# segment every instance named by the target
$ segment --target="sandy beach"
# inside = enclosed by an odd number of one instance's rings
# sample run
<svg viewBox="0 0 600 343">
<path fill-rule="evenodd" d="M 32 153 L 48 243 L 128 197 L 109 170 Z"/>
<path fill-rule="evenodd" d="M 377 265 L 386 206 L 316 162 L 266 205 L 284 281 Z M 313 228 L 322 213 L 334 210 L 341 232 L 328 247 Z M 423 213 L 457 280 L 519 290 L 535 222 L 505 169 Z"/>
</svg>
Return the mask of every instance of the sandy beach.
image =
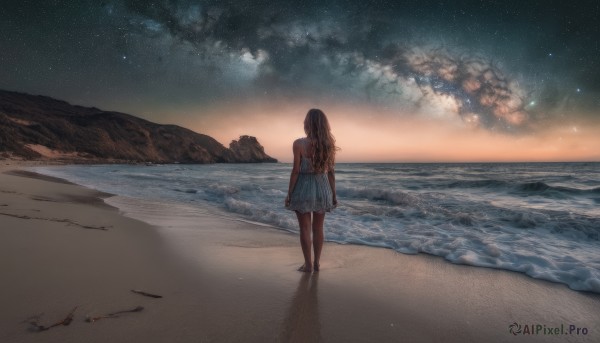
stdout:
<svg viewBox="0 0 600 343">
<path fill-rule="evenodd" d="M 103 202 L 110 195 L 52 178 L 22 171 L 28 164 L 0 160 L 0 272 L 0 342 L 395 342 L 600 342 L 600 294 L 573 291 L 562 284 L 534 279 L 520 273 L 452 264 L 440 258 L 426 255 L 403 255 L 387 249 L 326 243 L 320 272 L 310 275 L 295 271 L 302 261 L 298 237 L 283 231 L 206 214 L 190 234 L 196 239 L 187 241 L 184 234 L 167 239 L 168 230 L 125 216 L 118 209 Z M 45 331 L 36 330 L 32 322 L 45 327 L 62 321 L 72 312 L 72 321 L 68 326 L 60 325 Z M 85 319 L 138 308 L 136 312 L 127 312 L 92 322 Z M 508 327 L 514 323 L 520 325 L 521 333 L 512 335 Z M 154 299 L 131 291 L 138 290 L 162 296 Z"/>
</svg>

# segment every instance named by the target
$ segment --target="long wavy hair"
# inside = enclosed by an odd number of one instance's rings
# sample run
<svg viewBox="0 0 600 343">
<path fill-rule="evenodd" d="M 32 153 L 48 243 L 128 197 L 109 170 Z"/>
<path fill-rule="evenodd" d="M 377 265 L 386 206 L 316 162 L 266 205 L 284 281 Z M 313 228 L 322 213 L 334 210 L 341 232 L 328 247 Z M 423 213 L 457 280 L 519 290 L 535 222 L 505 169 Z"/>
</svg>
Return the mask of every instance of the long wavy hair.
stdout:
<svg viewBox="0 0 600 343">
<path fill-rule="evenodd" d="M 319 173 L 334 169 L 336 151 L 340 149 L 335 144 L 335 139 L 331 132 L 330 126 L 326 115 L 319 109 L 310 109 L 308 112 L 304 121 L 304 130 L 311 145 L 308 152 L 311 156 L 313 170 Z"/>
</svg>

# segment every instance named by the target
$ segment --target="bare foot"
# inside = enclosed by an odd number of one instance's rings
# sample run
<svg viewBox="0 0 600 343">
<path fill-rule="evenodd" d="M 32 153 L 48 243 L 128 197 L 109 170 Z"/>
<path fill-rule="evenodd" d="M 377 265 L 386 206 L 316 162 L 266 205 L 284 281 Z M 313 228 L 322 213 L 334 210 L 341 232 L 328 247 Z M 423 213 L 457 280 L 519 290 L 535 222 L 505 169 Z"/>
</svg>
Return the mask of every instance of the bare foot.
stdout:
<svg viewBox="0 0 600 343">
<path fill-rule="evenodd" d="M 314 268 L 313 266 L 314 272 L 318 272 L 319 271 L 320 265 L 318 262 L 314 262 Z"/>
<path fill-rule="evenodd" d="M 306 267 L 306 265 L 303 265 L 297 269 L 298 271 L 302 272 L 311 273 L 312 271 L 313 270 L 309 267 Z"/>
</svg>

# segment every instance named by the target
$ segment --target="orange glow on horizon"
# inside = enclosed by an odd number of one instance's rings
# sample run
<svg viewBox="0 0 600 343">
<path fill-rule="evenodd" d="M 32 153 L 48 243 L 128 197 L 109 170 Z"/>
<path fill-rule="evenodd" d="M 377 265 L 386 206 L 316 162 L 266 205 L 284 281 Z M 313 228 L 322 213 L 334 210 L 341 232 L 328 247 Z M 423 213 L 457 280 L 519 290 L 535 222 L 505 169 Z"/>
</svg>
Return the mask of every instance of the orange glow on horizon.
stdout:
<svg viewBox="0 0 600 343">
<path fill-rule="evenodd" d="M 311 104 L 305 101 L 289 102 L 256 102 L 252 103 L 232 104 L 196 110 L 203 115 L 185 117 L 181 124 L 197 132 L 209 135 L 228 147 L 230 141 L 244 134 L 255 136 L 264 147 L 266 153 L 282 162 L 292 162 L 292 143 L 296 138 L 303 137 L 303 121 L 308 108 L 319 107 L 327 114 L 338 146 L 342 149 L 337 156 L 337 162 L 521 162 L 600 161 L 600 125 L 596 123 L 582 123 L 561 127 L 556 125 L 527 134 L 515 134 L 497 133 L 481 128 L 473 128 L 457 116 L 427 117 L 395 112 L 389 109 L 344 104 L 338 105 Z"/>
</svg>

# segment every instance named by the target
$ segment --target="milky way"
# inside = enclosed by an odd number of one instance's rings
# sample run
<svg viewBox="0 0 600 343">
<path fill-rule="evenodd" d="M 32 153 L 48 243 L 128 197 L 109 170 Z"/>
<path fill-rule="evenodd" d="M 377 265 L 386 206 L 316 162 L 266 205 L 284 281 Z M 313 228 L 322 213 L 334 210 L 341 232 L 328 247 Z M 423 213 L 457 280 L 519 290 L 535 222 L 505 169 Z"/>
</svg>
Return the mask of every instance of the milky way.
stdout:
<svg viewBox="0 0 600 343">
<path fill-rule="evenodd" d="M 404 3 L 391 1 L 194 1 L 174 0 L 152 1 L 114 0 L 110 1 L 54 1 L 49 4 L 14 2 L 3 9 L 0 85 L 4 88 L 53 95 L 95 105 L 127 101 L 136 103 L 142 108 L 159 104 L 208 104 L 270 97 L 347 100 L 373 104 L 395 110 L 400 115 L 457 116 L 467 125 L 508 133 L 529 132 L 545 121 L 571 115 L 597 115 L 600 104 L 600 82 L 599 11 L 597 2 L 583 0 L 571 5 L 561 1 L 496 2 L 492 1 L 421 1 Z"/>
</svg>

